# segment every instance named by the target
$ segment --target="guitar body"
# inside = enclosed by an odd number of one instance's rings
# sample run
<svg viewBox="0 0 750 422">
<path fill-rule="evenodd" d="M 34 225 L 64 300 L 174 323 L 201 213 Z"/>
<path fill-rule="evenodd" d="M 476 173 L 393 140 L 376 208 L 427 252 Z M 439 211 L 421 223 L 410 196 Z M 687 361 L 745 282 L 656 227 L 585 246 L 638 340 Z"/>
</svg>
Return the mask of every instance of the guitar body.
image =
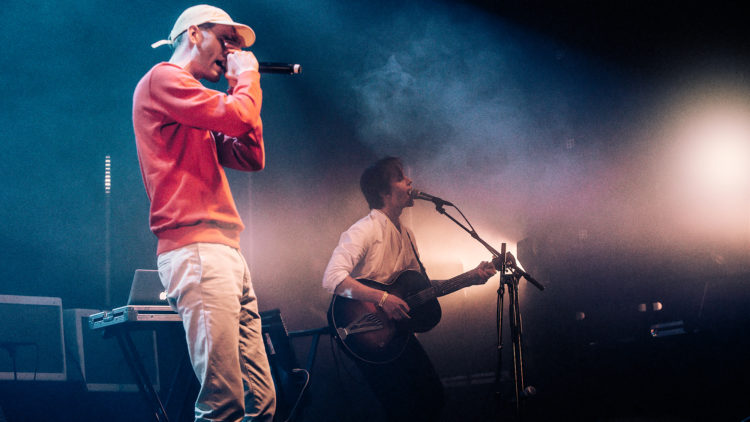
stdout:
<svg viewBox="0 0 750 422">
<path fill-rule="evenodd" d="M 434 298 L 413 307 L 408 299 L 416 293 L 431 289 L 430 282 L 417 271 L 408 270 L 401 273 L 391 285 L 384 285 L 370 280 L 362 279 L 358 280 L 361 284 L 398 296 L 410 305 L 410 319 L 396 321 L 389 319 L 385 313 L 374 304 L 346 298 L 334 294 L 328 313 L 329 324 L 336 333 L 337 338 L 349 354 L 356 358 L 369 363 L 385 363 L 395 360 L 403 351 L 413 332 L 425 332 L 437 325 L 441 318 L 441 310 L 438 300 Z"/>
</svg>

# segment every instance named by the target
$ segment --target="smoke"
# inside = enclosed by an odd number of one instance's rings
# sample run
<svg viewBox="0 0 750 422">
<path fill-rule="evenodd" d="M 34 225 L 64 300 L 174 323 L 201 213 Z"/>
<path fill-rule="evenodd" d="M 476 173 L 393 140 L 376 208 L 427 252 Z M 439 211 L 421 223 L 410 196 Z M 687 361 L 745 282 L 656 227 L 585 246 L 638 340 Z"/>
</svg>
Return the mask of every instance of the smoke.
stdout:
<svg viewBox="0 0 750 422">
<path fill-rule="evenodd" d="M 326 309 L 319 278 L 340 233 L 368 211 L 358 186 L 360 172 L 383 154 L 401 156 L 416 187 L 459 205 L 478 232 L 495 247 L 544 232 L 587 233 L 591 241 L 603 236 L 623 250 L 636 249 L 642 236 L 662 237 L 666 231 L 652 228 L 655 222 L 669 224 L 672 219 L 658 199 L 669 186 L 653 180 L 663 150 L 652 146 L 660 140 L 644 121 L 665 111 L 656 106 L 644 111 L 641 93 L 647 90 L 606 62 L 582 55 L 564 45 L 457 2 L 426 1 L 365 3 L 328 1 L 288 2 L 272 0 L 248 3 L 229 1 L 222 5 L 236 20 L 251 24 L 259 37 L 253 50 L 261 61 L 301 62 L 305 72 L 299 76 L 263 75 L 263 117 L 268 167 L 254 175 L 229 172 L 238 205 L 249 229 L 242 235 L 259 291 L 269 306 L 291 306 L 319 293 L 318 301 L 304 305 L 312 310 Z M 168 50 L 151 50 L 148 44 L 164 37 L 184 5 L 179 2 L 94 5 L 91 1 L 58 7 L 36 1 L 33 15 L 27 4 L 13 1 L 2 11 L 8 18 L 1 35 L 9 46 L 1 61 L 11 70 L 0 81 L 8 99 L 2 126 L 7 139 L 15 141 L 1 170 L 6 198 L 4 244 L 22 255 L 4 260 L 14 291 L 23 293 L 31 278 L 39 287 L 34 294 L 50 294 L 78 274 L 67 263 L 78 261 L 98 286 L 101 279 L 104 232 L 103 156 L 113 157 L 112 228 L 115 278 L 127 288 L 133 269 L 154 267 L 154 238 L 147 230 L 147 204 L 136 159 L 131 122 L 132 91 L 139 78 L 156 62 L 168 59 Z M 459 261 L 464 268 L 487 256 L 485 249 L 426 203 L 419 203 L 406 214 L 416 232 L 420 250 L 427 261 Z M 37 275 L 34 264 L 52 243 L 54 252 L 43 272 Z M 131 27 L 137 21 L 139 31 L 111 30 Z"/>
<path fill-rule="evenodd" d="M 403 8 L 387 22 L 370 28 L 367 35 L 379 40 L 364 58 L 364 73 L 351 79 L 358 112 L 357 127 L 360 139 L 380 155 L 399 155 L 411 166 L 416 184 L 427 191 L 454 199 L 456 203 L 469 204 L 483 214 L 482 218 L 500 225 L 503 231 L 518 239 L 523 234 L 528 216 L 549 218 L 559 213 L 566 197 L 580 189 L 579 183 L 592 169 L 589 164 L 601 155 L 601 128 L 589 124 L 606 117 L 597 106 L 596 95 L 607 93 L 616 102 L 620 93 L 613 91 L 602 65 L 567 51 L 562 46 L 497 19 L 491 20 L 470 8 L 450 7 L 421 8 L 413 5 Z"/>
<path fill-rule="evenodd" d="M 268 306 L 300 307 L 302 315 L 319 315 L 329 299 L 320 287 L 321 274 L 341 232 L 368 212 L 357 183 L 362 170 L 374 160 L 385 155 L 401 156 L 416 187 L 456 203 L 482 238 L 498 250 L 504 242 L 512 252 L 521 239 L 548 234 L 558 239 L 559 253 L 566 254 L 566 244 L 584 237 L 592 248 L 609 251 L 602 262 L 637 249 L 651 210 L 639 207 L 649 203 L 649 193 L 641 189 L 647 177 L 637 145 L 638 107 L 632 82 L 609 64 L 579 54 L 558 43 L 466 6 L 429 2 L 394 3 L 382 8 L 364 4 L 316 2 L 282 8 L 286 27 L 296 27 L 305 35 L 283 34 L 296 42 L 305 72 L 300 78 L 285 80 L 264 77 L 264 120 L 269 167 L 252 178 L 252 221 L 244 237 L 252 242 L 253 269 L 258 291 Z M 489 258 L 489 251 L 428 204 L 421 201 L 403 215 L 415 231 L 421 255 L 432 277 L 450 277 Z M 260 19 L 255 31 L 273 40 L 272 25 Z M 283 14 L 270 2 L 264 14 Z M 447 211 L 465 223 L 456 209 Z M 644 178 L 633 183 L 633 173 Z M 296 275 L 278 272 L 281 267 Z M 291 101 L 298 94 L 304 101 Z"/>
<path fill-rule="evenodd" d="M 664 247 L 667 242 L 688 242 L 675 218 L 686 210 L 671 208 L 667 215 L 659 206 L 665 193 L 654 186 L 675 189 L 662 184 L 665 176 L 659 161 L 667 159 L 659 129 L 661 116 L 671 111 L 660 106 L 659 91 L 647 81 L 620 72 L 614 65 L 580 54 L 557 42 L 516 27 L 498 18 L 491 19 L 468 7 L 412 3 L 367 26 L 359 36 L 376 41 L 362 58 L 362 73 L 350 75 L 356 110 L 356 127 L 359 140 L 380 155 L 400 155 L 409 168 L 416 187 L 457 203 L 472 221 L 496 239 L 513 243 L 526 237 L 553 232 L 572 241 L 582 235 L 606 262 L 632 264 L 635 257 L 652 265 L 685 259 Z M 453 225 L 443 226 L 427 216 L 430 207 L 416 207 L 412 213 L 419 239 L 457 245 L 467 236 Z M 472 247 L 461 242 L 462 250 Z M 742 234 L 748 229 L 737 226 Z"/>
<path fill-rule="evenodd" d="M 359 112 L 358 126 L 362 139 L 380 153 L 397 150 L 407 158 L 440 161 L 462 159 L 473 156 L 478 148 L 488 147 L 494 152 L 493 144 L 503 144 L 523 127 L 525 118 L 518 110 L 519 88 L 508 63 L 513 58 L 509 48 L 500 44 L 501 40 L 493 35 L 480 16 L 472 16 L 470 10 L 461 10 L 461 16 L 452 16 L 449 9 L 416 10 L 409 8 L 384 28 L 373 28 L 378 33 L 388 33 L 389 37 L 366 56 L 364 67 L 367 71 L 352 80 Z"/>
</svg>

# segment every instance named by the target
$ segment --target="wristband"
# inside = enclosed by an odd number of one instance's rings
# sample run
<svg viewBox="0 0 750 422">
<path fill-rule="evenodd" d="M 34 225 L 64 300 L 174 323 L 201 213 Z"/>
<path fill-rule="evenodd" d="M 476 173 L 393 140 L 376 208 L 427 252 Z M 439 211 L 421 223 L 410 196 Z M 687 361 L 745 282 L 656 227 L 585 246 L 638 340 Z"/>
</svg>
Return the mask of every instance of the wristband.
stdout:
<svg viewBox="0 0 750 422">
<path fill-rule="evenodd" d="M 380 299 L 378 303 L 378 307 L 382 308 L 389 294 L 387 293 L 389 292 L 383 292 L 383 294 Z"/>
</svg>

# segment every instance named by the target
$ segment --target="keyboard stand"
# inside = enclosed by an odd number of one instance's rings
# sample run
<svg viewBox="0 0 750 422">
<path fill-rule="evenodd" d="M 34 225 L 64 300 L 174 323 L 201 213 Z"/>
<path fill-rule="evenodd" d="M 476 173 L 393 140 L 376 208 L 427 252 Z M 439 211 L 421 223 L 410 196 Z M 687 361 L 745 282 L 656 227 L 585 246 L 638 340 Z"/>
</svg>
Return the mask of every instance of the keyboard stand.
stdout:
<svg viewBox="0 0 750 422">
<path fill-rule="evenodd" d="M 179 385 L 180 374 L 186 366 L 192 372 L 187 355 L 187 349 L 168 390 L 166 407 L 155 389 L 130 334 L 134 330 L 155 330 L 167 324 L 171 325 L 181 321 L 180 317 L 166 307 L 150 308 L 128 306 L 89 316 L 89 325 L 91 329 L 102 329 L 105 337 L 115 337 L 137 383 L 139 390 L 150 407 L 156 422 L 169 422 L 167 409 L 171 402 L 175 387 Z M 308 384 L 314 364 L 321 335 L 330 335 L 330 330 L 328 326 L 314 329 L 286 332 L 278 310 L 261 312 L 261 318 L 264 322 L 263 331 L 264 335 L 278 334 L 287 339 L 307 337 L 312 337 L 310 348 L 308 352 L 306 366 L 307 379 L 295 402 L 287 420 L 293 420 L 299 408 L 300 402 Z M 279 343 L 278 347 L 289 349 L 286 345 Z M 176 417 L 180 419 L 183 408 Z M 266 337 L 267 343 L 271 341 L 271 337 Z M 266 344 L 267 354 L 271 355 Z M 289 356 L 293 359 L 293 354 Z"/>
<path fill-rule="evenodd" d="M 166 325 L 172 326 L 181 321 L 180 317 L 169 306 L 157 305 L 129 305 L 98 313 L 89 316 L 89 327 L 94 330 L 102 329 L 104 338 L 115 337 L 129 367 L 134 377 L 139 390 L 149 405 L 157 422 L 169 422 L 166 409 L 154 387 L 130 334 L 131 330 L 155 330 Z M 171 395 L 172 386 L 168 387 Z"/>
<path fill-rule="evenodd" d="M 150 405 L 157 422 L 170 422 L 166 410 L 157 392 L 156 392 L 140 357 L 130 334 L 131 327 L 124 325 L 122 326 L 113 326 L 105 328 L 105 337 L 110 336 L 116 337 L 117 341 L 132 372 L 139 389 L 143 396 Z"/>
</svg>

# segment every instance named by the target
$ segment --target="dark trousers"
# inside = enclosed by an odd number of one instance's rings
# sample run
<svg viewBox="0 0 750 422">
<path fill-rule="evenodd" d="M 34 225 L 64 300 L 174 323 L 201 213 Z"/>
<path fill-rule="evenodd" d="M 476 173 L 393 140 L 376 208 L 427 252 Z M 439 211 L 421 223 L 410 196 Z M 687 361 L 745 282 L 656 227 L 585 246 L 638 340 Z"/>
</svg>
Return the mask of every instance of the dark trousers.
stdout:
<svg viewBox="0 0 750 422">
<path fill-rule="evenodd" d="M 442 384 L 430 360 L 421 345 L 415 337 L 411 336 L 402 355 L 394 361 L 386 364 L 371 364 L 355 359 L 359 368 L 375 395 L 382 405 L 389 422 L 402 421 L 406 422 L 425 421 L 435 422 L 439 420 L 441 411 L 444 405 L 444 396 Z"/>
</svg>

